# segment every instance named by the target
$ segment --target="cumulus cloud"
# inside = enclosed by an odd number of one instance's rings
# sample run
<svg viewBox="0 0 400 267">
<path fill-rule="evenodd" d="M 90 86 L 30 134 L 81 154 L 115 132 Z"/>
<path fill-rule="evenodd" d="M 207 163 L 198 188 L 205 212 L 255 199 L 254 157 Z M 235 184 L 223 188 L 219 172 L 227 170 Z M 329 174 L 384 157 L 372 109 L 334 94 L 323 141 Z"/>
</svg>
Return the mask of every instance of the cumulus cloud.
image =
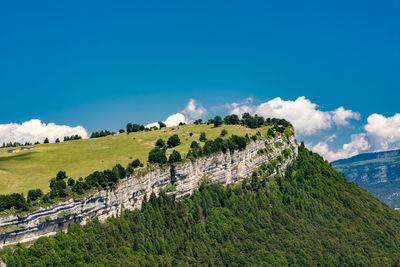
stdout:
<svg viewBox="0 0 400 267">
<path fill-rule="evenodd" d="M 344 109 L 344 107 L 340 107 L 334 111 L 332 111 L 332 119 L 335 123 L 336 125 L 345 126 L 349 125 L 349 120 L 352 119 L 360 120 L 361 116 L 360 113 L 356 112 L 351 111 L 353 110 L 348 109 Z"/>
<path fill-rule="evenodd" d="M 364 128 L 374 146 L 374 150 L 377 151 L 400 148 L 400 114 L 398 113 L 391 117 L 386 117 L 382 115 L 374 113 L 368 117 L 367 122 Z"/>
<path fill-rule="evenodd" d="M 188 123 L 188 122 L 185 117 L 186 116 L 181 113 L 176 113 L 174 114 L 169 116 L 163 121 L 166 125 L 168 127 L 176 126 L 180 124 L 178 123 Z M 145 127 L 150 128 L 156 126 L 154 127 L 159 127 L 159 126 L 158 122 L 154 122 L 146 125 L 145 126 Z"/>
<path fill-rule="evenodd" d="M 206 113 L 207 115 L 207 111 L 202 105 L 195 103 L 197 102 L 193 99 L 190 99 L 186 107 L 182 112 L 184 114 L 190 118 L 191 119 L 197 119 L 202 118 Z"/>
<path fill-rule="evenodd" d="M 322 155 L 326 160 L 331 161 L 337 160 L 339 159 L 351 157 L 364 152 L 368 151 L 371 147 L 367 139 L 367 135 L 364 133 L 359 134 L 355 134 L 351 135 L 351 141 L 345 144 L 339 149 L 335 151 L 330 149 L 329 144 L 337 137 L 334 135 L 330 136 L 327 140 L 319 142 L 315 145 L 310 147 L 311 150 Z"/>
<path fill-rule="evenodd" d="M 0 143 L 7 142 L 18 142 L 22 143 L 29 142 L 35 142 L 37 141 L 42 142 L 47 137 L 52 143 L 58 138 L 62 139 L 65 136 L 78 135 L 83 138 L 87 138 L 88 134 L 84 127 L 80 126 L 72 127 L 64 125 L 57 125 L 54 123 L 49 123 L 47 124 L 42 122 L 38 119 L 33 119 L 20 124 L 14 123 L 4 124 L 0 124 Z"/>
<path fill-rule="evenodd" d="M 192 97 L 187 104 L 185 109 L 180 112 L 173 114 L 169 116 L 163 121 L 166 125 L 168 127 L 176 126 L 180 123 L 189 123 L 193 121 L 194 119 L 198 119 L 202 117 L 206 114 L 207 114 L 207 110 L 200 104 L 197 104 L 195 100 Z M 145 127 L 150 128 L 156 126 L 154 127 L 159 127 L 159 126 L 158 122 L 154 122 L 146 125 L 145 126 Z"/>
<path fill-rule="evenodd" d="M 293 101 L 289 100 L 286 101 L 278 97 L 266 102 L 262 103 L 259 105 L 253 105 L 250 103 L 252 99 L 247 100 L 247 103 L 234 103 L 226 105 L 232 115 L 233 114 L 241 115 L 245 112 L 248 112 L 252 114 L 257 114 L 266 117 L 284 118 L 292 123 L 300 134 L 307 135 L 312 135 L 319 131 L 331 128 L 333 123 L 337 125 L 348 125 L 348 121 L 351 119 L 359 119 L 360 117 L 359 113 L 348 110 L 341 107 L 334 111 L 321 111 L 317 104 L 313 103 L 309 100 L 302 96 Z"/>
</svg>

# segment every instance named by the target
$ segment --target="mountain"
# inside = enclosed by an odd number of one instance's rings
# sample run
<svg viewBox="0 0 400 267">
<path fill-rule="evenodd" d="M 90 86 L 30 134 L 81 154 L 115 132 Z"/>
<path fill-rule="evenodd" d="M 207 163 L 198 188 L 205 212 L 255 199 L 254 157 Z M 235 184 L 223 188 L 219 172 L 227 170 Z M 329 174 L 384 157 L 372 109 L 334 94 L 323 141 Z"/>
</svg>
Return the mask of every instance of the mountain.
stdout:
<svg viewBox="0 0 400 267">
<path fill-rule="evenodd" d="M 331 163 L 333 167 L 346 176 L 349 181 L 357 182 L 360 186 L 364 188 L 392 207 L 395 208 L 400 208 L 400 150 L 395 150 L 391 151 L 362 154 L 346 159 L 335 161 Z"/>
<path fill-rule="evenodd" d="M 109 218 L 104 224 L 95 219 L 82 226 L 72 223 L 68 233 L 60 233 L 52 237 L 42 237 L 30 246 L 20 245 L 0 250 L 0 256 L 8 266 L 84 266 L 88 264 L 98 266 L 118 266 L 157 265 L 170 266 L 209 265 L 224 266 L 228 265 L 277 266 L 297 265 L 324 266 L 398 266 L 400 262 L 400 214 L 389 207 L 353 182 L 349 182 L 326 161 L 317 154 L 310 152 L 301 144 L 296 159 L 287 168 L 285 173 L 270 177 L 263 167 L 255 169 L 251 177 L 239 183 L 226 186 L 204 180 L 191 196 L 180 201 L 171 199 L 162 191 L 158 197 L 153 193 L 143 204 L 141 210 L 125 210 L 121 216 Z"/>
</svg>

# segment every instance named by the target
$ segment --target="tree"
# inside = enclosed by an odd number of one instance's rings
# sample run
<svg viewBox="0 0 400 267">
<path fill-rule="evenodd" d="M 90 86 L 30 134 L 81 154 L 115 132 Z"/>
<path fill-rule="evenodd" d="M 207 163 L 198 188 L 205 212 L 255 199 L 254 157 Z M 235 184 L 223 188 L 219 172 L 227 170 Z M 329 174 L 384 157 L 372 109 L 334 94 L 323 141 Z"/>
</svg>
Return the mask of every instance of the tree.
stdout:
<svg viewBox="0 0 400 267">
<path fill-rule="evenodd" d="M 227 130 L 225 129 L 223 129 L 220 134 L 221 138 L 222 137 L 228 134 Z"/>
<path fill-rule="evenodd" d="M 158 139 L 155 144 L 156 147 L 163 148 L 165 147 L 165 141 L 161 139 Z"/>
<path fill-rule="evenodd" d="M 222 120 L 221 116 L 217 115 L 218 116 L 215 116 L 213 120 L 214 126 L 214 127 L 218 127 L 222 125 Z"/>
<path fill-rule="evenodd" d="M 59 143 L 60 141 L 58 137 L 55 141 L 55 143 Z"/>
<path fill-rule="evenodd" d="M 239 118 L 236 114 L 231 114 L 233 115 L 227 115 L 224 119 L 224 123 L 228 125 L 235 125 L 239 124 L 240 121 Z"/>
<path fill-rule="evenodd" d="M 204 142 L 207 140 L 205 132 L 202 132 L 200 135 L 199 141 Z"/>
<path fill-rule="evenodd" d="M 202 119 L 198 119 L 194 121 L 194 124 L 198 125 L 202 123 Z"/>
<path fill-rule="evenodd" d="M 33 190 L 29 190 L 28 193 L 28 198 L 27 196 L 28 201 L 35 201 L 39 198 L 43 196 L 43 193 L 41 189 L 35 189 Z"/>
<path fill-rule="evenodd" d="M 141 164 L 140 160 L 138 159 L 134 159 L 136 160 L 133 160 L 131 164 L 132 168 L 136 168 L 140 166 Z"/>
<path fill-rule="evenodd" d="M 71 178 L 69 178 L 67 184 L 68 182 L 68 186 L 74 186 L 75 182 L 75 180 Z"/>
<path fill-rule="evenodd" d="M 190 146 L 191 149 L 199 148 L 199 145 L 196 141 L 192 141 L 191 145 Z"/>
<path fill-rule="evenodd" d="M 167 142 L 168 147 L 170 148 L 178 146 L 181 142 L 179 136 L 176 134 L 175 134 L 170 137 L 169 138 Z"/>
<path fill-rule="evenodd" d="M 127 133 L 128 133 L 132 132 L 133 124 L 131 123 L 127 123 L 126 128 Z"/>
<path fill-rule="evenodd" d="M 124 133 L 126 131 L 124 129 L 120 129 L 119 132 L 120 133 Z"/>
<path fill-rule="evenodd" d="M 169 162 L 171 164 L 176 162 L 180 162 L 182 160 L 181 155 L 178 151 L 174 150 L 173 151 L 169 157 L 168 163 Z"/>
<path fill-rule="evenodd" d="M 49 143 L 49 139 L 46 137 L 43 143 L 44 144 L 45 144 Z"/>
<path fill-rule="evenodd" d="M 66 173 L 65 171 L 60 171 L 57 173 L 56 180 L 61 180 L 67 178 Z"/>
<path fill-rule="evenodd" d="M 165 164 L 167 161 L 166 155 L 165 154 L 165 150 L 158 147 L 157 147 L 153 149 L 149 152 L 148 158 L 148 162 L 153 163 Z"/>
<path fill-rule="evenodd" d="M 160 121 L 158 122 L 160 130 L 161 128 L 165 128 L 166 126 L 166 124 L 164 122 Z"/>
</svg>

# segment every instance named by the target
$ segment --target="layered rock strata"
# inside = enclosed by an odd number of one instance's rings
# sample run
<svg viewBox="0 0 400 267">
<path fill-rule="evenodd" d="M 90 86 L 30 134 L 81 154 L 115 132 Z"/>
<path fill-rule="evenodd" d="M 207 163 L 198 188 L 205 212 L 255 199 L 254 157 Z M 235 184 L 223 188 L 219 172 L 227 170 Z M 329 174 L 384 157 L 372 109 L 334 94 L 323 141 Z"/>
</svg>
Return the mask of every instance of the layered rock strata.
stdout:
<svg viewBox="0 0 400 267">
<path fill-rule="evenodd" d="M 176 199 L 181 199 L 188 196 L 199 187 L 200 182 L 205 178 L 212 182 L 217 182 L 225 185 L 231 183 L 237 182 L 250 176 L 253 170 L 265 163 L 275 160 L 280 156 L 282 160 L 276 171 L 282 171 L 296 157 L 298 148 L 294 135 L 284 141 L 281 134 L 274 138 L 263 140 L 251 141 L 244 150 L 224 153 L 217 153 L 207 157 L 200 158 L 187 162 L 165 168 L 156 169 L 140 177 L 126 177 L 116 186 L 99 190 L 93 194 L 80 198 L 71 199 L 54 205 L 37 210 L 23 216 L 14 215 L 0 219 L 0 227 L 12 229 L 18 229 L 0 235 L 0 247 L 6 245 L 29 241 L 40 237 L 54 234 L 61 231 L 66 231 L 71 223 L 78 223 L 82 224 L 95 217 L 102 221 L 111 216 L 117 216 L 125 209 L 133 209 L 140 208 L 145 195 L 149 196 L 153 191 L 157 194 L 162 190 L 168 189 L 167 194 Z M 281 153 L 286 149 L 290 150 L 290 155 L 285 157 Z M 268 146 L 269 153 L 259 153 L 260 149 L 266 150 Z"/>
</svg>

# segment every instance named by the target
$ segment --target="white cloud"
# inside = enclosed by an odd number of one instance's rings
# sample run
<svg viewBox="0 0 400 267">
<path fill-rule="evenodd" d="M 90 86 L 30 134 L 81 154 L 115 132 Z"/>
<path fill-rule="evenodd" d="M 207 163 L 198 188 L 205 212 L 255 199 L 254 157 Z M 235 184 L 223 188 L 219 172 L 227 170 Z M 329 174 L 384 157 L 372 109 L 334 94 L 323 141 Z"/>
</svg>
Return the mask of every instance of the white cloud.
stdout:
<svg viewBox="0 0 400 267">
<path fill-rule="evenodd" d="M 181 113 L 175 113 L 175 114 L 168 116 L 166 120 L 164 122 L 168 128 L 169 127 L 180 125 L 178 124 L 182 122 L 184 123 L 188 123 L 185 117 L 186 116 Z M 158 122 L 154 122 L 146 125 L 145 126 L 146 128 L 150 128 L 155 126 L 158 127 L 160 127 L 159 126 Z"/>
<path fill-rule="evenodd" d="M 311 135 L 321 130 L 329 129 L 332 127 L 332 123 L 343 126 L 348 125 L 348 120 L 353 119 L 359 119 L 360 117 L 359 113 L 348 110 L 341 107 L 334 111 L 322 111 L 318 109 L 318 105 L 314 103 L 302 96 L 293 101 L 290 100 L 286 101 L 278 97 L 266 102 L 256 105 L 251 104 L 252 100 L 251 98 L 241 103 L 233 103 L 224 106 L 233 114 L 241 115 L 245 112 L 248 112 L 252 114 L 257 114 L 264 117 L 277 118 L 283 118 L 291 122 L 294 126 L 298 133 L 305 135 Z"/>
<path fill-rule="evenodd" d="M 367 120 L 367 124 L 364 127 L 370 139 L 374 146 L 375 151 L 389 150 L 400 148 L 400 114 L 398 113 L 391 117 L 386 117 L 382 115 L 376 113 L 369 116 Z"/>
<path fill-rule="evenodd" d="M 0 143 L 7 142 L 18 142 L 22 143 L 29 142 L 37 142 L 35 141 L 43 142 L 46 137 L 52 142 L 54 142 L 56 138 L 62 139 L 64 136 L 79 135 L 83 138 L 87 138 L 88 135 L 86 130 L 81 126 L 72 127 L 64 125 L 57 125 L 54 123 L 43 123 L 38 119 L 33 119 L 20 124 L 14 123 L 4 124 L 0 124 Z"/>
<path fill-rule="evenodd" d="M 333 161 L 339 159 L 351 157 L 364 152 L 368 151 L 371 147 L 367 140 L 367 136 L 364 132 L 360 134 L 355 134 L 351 135 L 351 143 L 343 144 L 342 148 L 341 148 L 336 151 L 334 151 L 329 148 L 329 144 L 333 141 L 336 135 L 330 136 L 327 140 L 319 142 L 315 145 L 309 148 L 313 151 L 320 154 L 329 161 Z"/>
<path fill-rule="evenodd" d="M 181 112 L 176 113 L 169 116 L 163 121 L 166 125 L 168 127 L 177 126 L 181 122 L 185 123 L 189 123 L 190 122 L 194 119 L 198 119 L 207 114 L 207 110 L 201 105 L 196 103 L 196 102 L 192 97 L 187 104 L 185 109 Z M 159 126 L 158 122 L 154 122 L 146 125 L 144 126 L 147 128 L 155 127 L 159 127 Z"/>
<path fill-rule="evenodd" d="M 351 111 L 353 110 L 347 110 L 343 108 L 345 107 L 339 107 L 339 108 L 332 112 L 333 116 L 332 118 L 336 125 L 342 126 L 346 126 L 349 124 L 349 120 L 352 119 L 360 120 L 360 113 L 356 112 Z"/>
<path fill-rule="evenodd" d="M 198 119 L 202 117 L 206 114 L 207 114 L 207 110 L 201 105 L 195 103 L 197 102 L 193 99 L 190 99 L 186 107 L 182 112 L 184 114 L 190 118 L 191 119 Z"/>
</svg>

